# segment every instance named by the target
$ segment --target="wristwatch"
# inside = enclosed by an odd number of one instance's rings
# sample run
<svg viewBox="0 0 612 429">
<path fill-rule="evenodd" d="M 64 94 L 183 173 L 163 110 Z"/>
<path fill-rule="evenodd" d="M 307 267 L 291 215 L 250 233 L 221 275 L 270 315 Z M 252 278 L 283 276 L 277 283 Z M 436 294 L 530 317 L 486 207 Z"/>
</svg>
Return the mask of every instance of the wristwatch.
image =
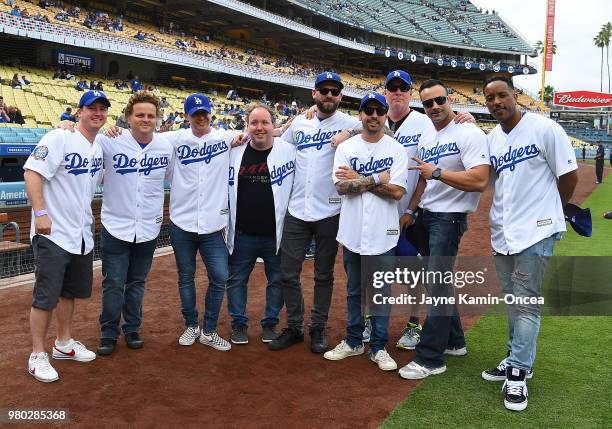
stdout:
<svg viewBox="0 0 612 429">
<path fill-rule="evenodd" d="M 436 180 L 440 180 L 441 175 L 442 171 L 441 168 L 436 168 L 432 173 L 432 179 Z"/>
</svg>

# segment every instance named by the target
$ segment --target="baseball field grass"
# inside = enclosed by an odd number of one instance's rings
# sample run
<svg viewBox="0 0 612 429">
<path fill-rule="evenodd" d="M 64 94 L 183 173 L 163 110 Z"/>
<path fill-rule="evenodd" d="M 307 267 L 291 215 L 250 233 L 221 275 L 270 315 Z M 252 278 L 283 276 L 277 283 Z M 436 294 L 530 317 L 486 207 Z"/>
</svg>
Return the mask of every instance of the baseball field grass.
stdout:
<svg viewBox="0 0 612 429">
<path fill-rule="evenodd" d="M 529 394 L 529 406 L 524 412 L 512 412 L 505 409 L 501 389 L 502 383 L 484 381 L 480 375 L 482 370 L 496 366 L 506 353 L 507 325 L 505 316 L 487 316 L 481 318 L 466 335 L 469 353 L 466 357 L 450 357 L 447 361 L 448 372 L 424 380 L 403 403 L 399 404 L 383 424 L 382 428 L 455 428 L 459 427 L 482 428 L 597 428 L 610 427 L 612 420 L 612 390 L 609 383 L 612 378 L 612 317 L 574 317 L 548 316 L 542 318 L 541 331 L 538 342 L 538 355 L 534 368 L 534 378 L 528 382 Z M 612 256 L 612 220 L 603 219 L 602 212 L 612 210 L 612 179 L 598 187 L 581 206 L 591 208 L 593 219 L 593 237 L 587 239 L 569 231 L 556 248 L 555 255 Z"/>
</svg>

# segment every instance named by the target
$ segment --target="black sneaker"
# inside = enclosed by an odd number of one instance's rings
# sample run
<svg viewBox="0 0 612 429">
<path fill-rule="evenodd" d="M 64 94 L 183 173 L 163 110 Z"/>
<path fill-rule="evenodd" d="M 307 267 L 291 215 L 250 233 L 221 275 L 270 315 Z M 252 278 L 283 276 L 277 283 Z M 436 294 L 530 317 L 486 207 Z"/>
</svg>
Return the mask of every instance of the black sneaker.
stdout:
<svg viewBox="0 0 612 429">
<path fill-rule="evenodd" d="M 247 331 L 248 327 L 245 325 L 240 325 L 232 329 L 232 333 L 230 339 L 231 342 L 235 344 L 248 344 L 249 340 L 248 339 Z"/>
<path fill-rule="evenodd" d="M 131 332 L 133 333 L 129 333 L 125 334 L 125 340 L 128 348 L 133 349 L 138 349 L 142 348 L 144 344 L 144 340 L 138 332 Z"/>
<path fill-rule="evenodd" d="M 504 392 L 504 404 L 506 409 L 514 411 L 521 411 L 527 408 L 528 400 L 527 398 L 528 394 L 526 380 L 526 371 L 509 366 L 506 367 L 506 380 L 501 390 Z"/>
<path fill-rule="evenodd" d="M 310 332 L 311 342 L 310 348 L 311 352 L 316 353 L 325 353 L 328 349 L 328 344 L 325 336 L 325 332 L 324 328 L 310 328 Z"/>
<path fill-rule="evenodd" d="M 102 356 L 106 356 L 111 355 L 114 351 L 116 344 L 116 340 L 111 338 L 101 338 L 100 341 L 99 345 L 97 349 L 97 354 Z"/>
<path fill-rule="evenodd" d="M 262 327 L 262 342 L 266 343 L 270 343 L 271 342 L 278 337 L 278 333 L 275 330 L 275 325 L 267 325 Z"/>
<path fill-rule="evenodd" d="M 287 348 L 292 345 L 304 341 L 304 336 L 303 331 L 296 329 L 298 328 L 289 327 L 284 329 L 280 335 L 268 344 L 268 348 L 273 351 L 281 350 Z"/>
<path fill-rule="evenodd" d="M 497 367 L 485 370 L 481 373 L 482 378 L 488 381 L 506 381 L 506 374 L 507 362 L 506 358 L 501 361 Z M 531 368 L 526 374 L 526 379 L 531 379 L 533 376 L 533 371 Z"/>
</svg>

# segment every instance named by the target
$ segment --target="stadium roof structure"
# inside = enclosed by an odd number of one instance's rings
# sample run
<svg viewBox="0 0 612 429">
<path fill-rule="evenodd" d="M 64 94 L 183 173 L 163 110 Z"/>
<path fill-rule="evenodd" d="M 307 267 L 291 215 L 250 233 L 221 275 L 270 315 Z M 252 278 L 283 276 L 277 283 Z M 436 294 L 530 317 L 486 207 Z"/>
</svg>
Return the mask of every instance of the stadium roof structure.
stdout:
<svg viewBox="0 0 612 429">
<path fill-rule="evenodd" d="M 437 45 L 488 51 L 530 55 L 534 54 L 534 48 L 522 35 L 497 14 L 480 12 L 469 0 L 429 0 L 425 2 L 416 0 L 286 0 L 291 3 L 345 24 L 379 34 Z"/>
</svg>

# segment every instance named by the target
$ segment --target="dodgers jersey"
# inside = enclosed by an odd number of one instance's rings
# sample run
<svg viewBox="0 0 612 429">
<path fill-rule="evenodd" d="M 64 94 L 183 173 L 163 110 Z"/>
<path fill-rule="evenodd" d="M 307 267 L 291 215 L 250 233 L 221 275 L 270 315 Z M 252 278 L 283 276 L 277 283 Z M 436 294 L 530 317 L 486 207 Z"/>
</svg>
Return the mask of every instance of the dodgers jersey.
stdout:
<svg viewBox="0 0 612 429">
<path fill-rule="evenodd" d="M 566 231 L 563 209 L 557 185 L 557 178 L 577 169 L 575 154 L 567 134 L 556 122 L 536 114 L 526 112 L 517 125 L 507 135 L 498 124 L 488 136 L 488 142 L 495 189 L 489 217 L 491 232 L 491 241 L 494 251 L 504 254 L 516 254 L 536 243 L 558 232 Z"/>
<path fill-rule="evenodd" d="M 337 237 L 337 241 L 353 252 L 363 255 L 380 255 L 395 247 L 399 237 L 399 216 L 397 208 L 397 201 L 391 198 L 383 198 L 369 191 L 356 195 L 343 195 Z M 334 174 L 340 166 L 349 166 L 360 174 L 366 176 L 389 170 L 391 175 L 389 183 L 406 188 L 408 160 L 405 149 L 399 143 L 389 136 L 385 135 L 376 143 L 371 143 L 364 141 L 359 134 L 349 139 L 338 147 L 335 154 L 332 178 L 334 184 L 339 181 Z"/>
<path fill-rule="evenodd" d="M 408 160 L 408 167 L 415 166 L 418 164 L 411 158 L 417 155 L 418 144 L 422 141 L 433 138 L 436 131 L 431 121 L 426 115 L 412 109 L 409 114 L 398 129 L 395 130 L 394 136 L 395 140 L 401 144 L 405 148 Z M 407 174 L 406 193 L 398 203 L 398 213 L 402 216 L 407 208 L 418 183 L 419 177 L 419 170 L 409 170 Z"/>
<path fill-rule="evenodd" d="M 316 221 L 337 215 L 340 211 L 341 200 L 336 190 L 333 182 L 329 180 L 334 162 L 335 149 L 331 147 L 331 138 L 343 130 L 360 126 L 360 121 L 343 112 L 337 111 L 330 117 L 322 120 L 316 117 L 309 120 L 303 115 L 297 116 L 282 136 L 282 139 L 295 145 L 297 152 L 295 178 L 288 208 L 291 215 L 305 221 Z"/>
<path fill-rule="evenodd" d="M 231 142 L 236 133 L 211 128 L 210 132 L 201 137 L 193 135 L 191 128 L 165 133 L 166 138 L 170 141 L 174 149 L 170 202 L 170 218 L 173 223 L 184 231 L 193 232 L 200 234 L 209 234 L 226 228 L 228 220 L 228 183 L 229 157 Z"/>
<path fill-rule="evenodd" d="M 43 176 L 43 195 L 46 209 L 52 222 L 50 234 L 45 236 L 66 251 L 73 254 L 80 254 L 84 240 L 85 255 L 91 251 L 94 245 L 92 227 L 94 220 L 91 208 L 91 202 L 101 178 L 102 158 L 102 150 L 97 142 L 91 143 L 78 131 L 54 130 L 44 135 L 25 163 L 24 170 L 31 170 Z M 35 236 L 35 218 L 32 210 L 30 240 Z"/>
<path fill-rule="evenodd" d="M 151 142 L 142 149 L 129 130 L 125 130 L 117 139 L 99 135 L 96 140 L 102 148 L 104 156 L 104 180 L 103 199 L 101 211 L 101 221 L 107 231 L 114 237 L 120 240 L 139 243 L 156 239 L 159 234 L 163 219 L 164 189 L 164 181 L 170 172 L 173 148 L 163 135 L 154 134 Z"/>
<path fill-rule="evenodd" d="M 295 175 L 295 161 L 296 151 L 295 146 L 279 138 L 275 138 L 274 144 L 267 158 L 267 163 L 274 202 L 275 223 L 276 231 L 276 244 L 277 254 L 280 247 L 284 222 Z M 230 218 L 228 231 L 227 246 L 230 254 L 233 253 L 236 221 L 238 192 L 238 178 L 236 174 L 240 167 L 247 145 L 243 145 L 233 149 L 230 154 L 229 187 L 229 196 Z"/>
<path fill-rule="evenodd" d="M 477 166 L 490 164 L 486 134 L 475 125 L 469 123 L 457 124 L 452 120 L 447 126 L 434 134 L 433 138 L 426 139 L 419 143 L 418 152 L 418 158 L 427 163 L 433 163 L 443 170 L 458 172 L 467 170 Z M 466 192 L 452 187 L 438 180 L 426 180 L 426 186 L 419 205 L 422 208 L 432 212 L 475 212 L 480 198 L 480 192 Z"/>
</svg>

